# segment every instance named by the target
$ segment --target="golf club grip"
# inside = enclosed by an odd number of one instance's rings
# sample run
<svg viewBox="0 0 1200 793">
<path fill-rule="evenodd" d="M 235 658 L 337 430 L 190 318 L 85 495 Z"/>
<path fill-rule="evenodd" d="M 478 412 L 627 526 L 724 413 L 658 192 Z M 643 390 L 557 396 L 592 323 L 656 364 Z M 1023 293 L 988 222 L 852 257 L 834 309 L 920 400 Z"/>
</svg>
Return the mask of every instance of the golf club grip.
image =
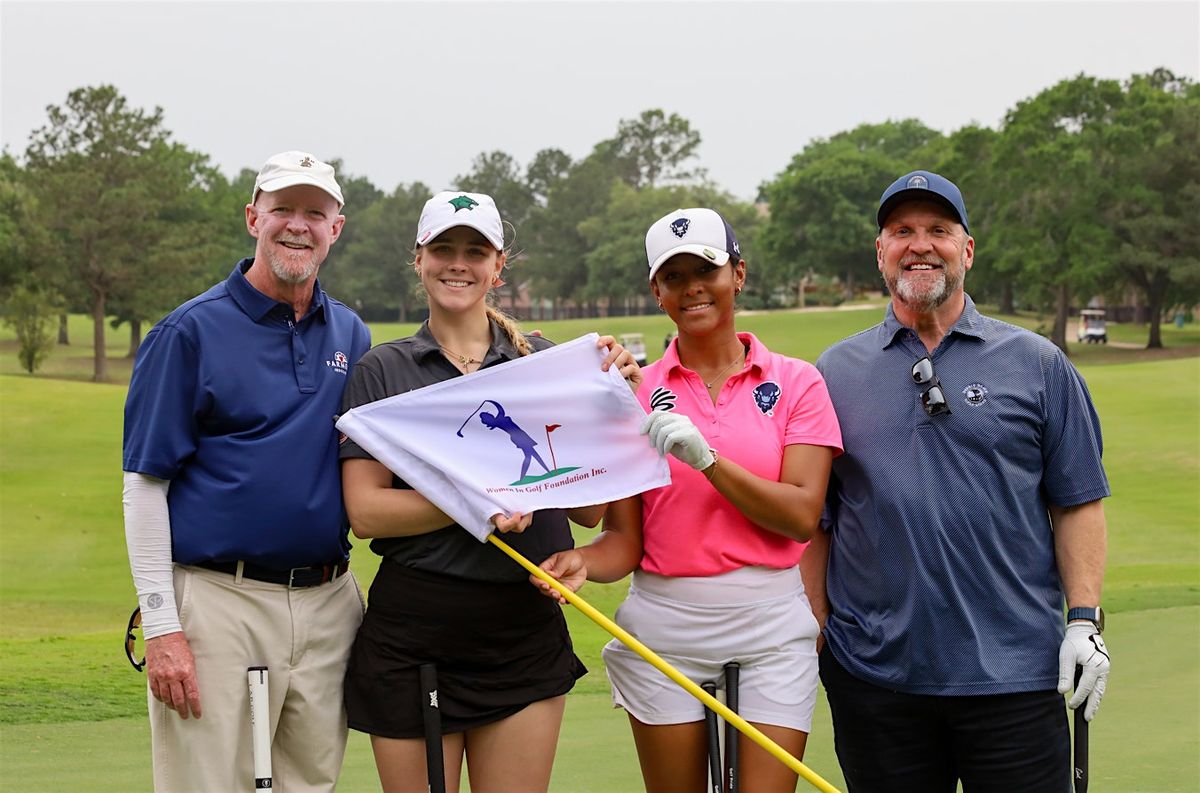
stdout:
<svg viewBox="0 0 1200 793">
<path fill-rule="evenodd" d="M 1086 793 L 1088 789 L 1088 723 L 1084 714 L 1086 701 L 1077 707 L 1074 712 L 1074 731 L 1073 766 L 1072 773 L 1075 793 Z M 1076 666 L 1075 687 L 1078 688 L 1082 672 L 1082 666 Z"/>
<path fill-rule="evenodd" d="M 273 788 L 273 776 L 271 756 L 271 744 L 268 675 L 267 667 L 257 666 L 247 668 L 252 746 L 252 753 L 255 790 L 269 789 Z"/>
<path fill-rule="evenodd" d="M 726 776 L 725 793 L 737 793 L 739 786 L 739 754 L 738 750 L 739 732 L 733 725 L 726 723 L 726 739 L 725 756 Z M 736 662 L 730 662 L 724 666 L 726 689 L 726 705 L 733 713 L 738 713 L 738 696 L 740 665 Z"/>
<path fill-rule="evenodd" d="M 722 772 L 717 714 L 705 705 L 705 716 L 708 744 L 710 782 L 712 793 L 723 793 L 722 782 Z M 717 688 L 713 682 L 704 682 L 700 687 L 711 696 L 715 696 Z"/>
<path fill-rule="evenodd" d="M 438 700 L 438 690 L 436 666 L 431 663 L 419 665 L 419 675 L 422 703 L 422 711 L 426 753 L 428 788 L 429 793 L 445 793 L 444 762 L 442 747 L 440 708 Z"/>
</svg>

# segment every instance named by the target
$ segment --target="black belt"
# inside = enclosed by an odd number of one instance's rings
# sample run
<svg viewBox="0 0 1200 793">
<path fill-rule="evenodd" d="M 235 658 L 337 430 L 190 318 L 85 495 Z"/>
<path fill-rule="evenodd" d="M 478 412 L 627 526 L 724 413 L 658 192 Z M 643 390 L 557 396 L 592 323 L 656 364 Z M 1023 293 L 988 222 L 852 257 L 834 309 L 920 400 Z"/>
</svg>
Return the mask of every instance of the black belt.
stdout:
<svg viewBox="0 0 1200 793">
<path fill-rule="evenodd" d="M 303 588 L 317 586 L 333 580 L 347 572 L 349 563 L 347 559 L 333 564 L 315 565 L 283 569 L 268 568 L 248 562 L 243 563 L 241 574 L 245 578 L 268 583 L 285 585 L 291 588 Z M 207 561 L 198 563 L 194 566 L 237 576 L 239 562 L 223 562 Z"/>
</svg>

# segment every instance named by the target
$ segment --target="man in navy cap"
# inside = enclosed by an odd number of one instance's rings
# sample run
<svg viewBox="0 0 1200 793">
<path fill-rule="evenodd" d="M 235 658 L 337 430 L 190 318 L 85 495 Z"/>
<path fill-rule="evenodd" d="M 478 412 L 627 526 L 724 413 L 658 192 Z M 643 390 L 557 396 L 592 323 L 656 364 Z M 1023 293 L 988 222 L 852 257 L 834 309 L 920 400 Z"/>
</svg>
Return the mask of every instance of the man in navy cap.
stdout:
<svg viewBox="0 0 1200 793">
<path fill-rule="evenodd" d="M 288 791 L 333 791 L 340 770 L 347 734 L 342 689 L 349 651 L 363 614 L 358 586 L 347 570 L 349 548 L 337 459 L 338 439 L 334 426 L 349 368 L 370 346 L 369 331 L 355 313 L 322 291 L 316 274 L 344 226 L 343 197 L 332 167 L 303 152 L 289 151 L 271 157 L 259 173 L 244 217 L 256 254 L 237 263 L 224 281 L 174 310 L 148 333 L 136 358 L 125 410 L 124 445 L 124 515 L 131 568 L 143 616 L 155 790 L 176 793 L 246 790 L 254 785 L 247 667 L 268 667 L 271 755 L 275 786 Z"/>
<path fill-rule="evenodd" d="M 824 635 L 819 667 L 832 712 L 838 757 L 851 793 L 952 793 L 960 779 L 965 793 L 1066 793 L 1070 783 L 1069 733 L 1062 695 L 1070 691 L 1077 664 L 1083 676 L 1067 704 L 1093 718 L 1104 692 L 1109 667 L 1100 602 L 1106 547 L 1106 525 L 1101 499 L 1110 494 L 1101 459 L 1101 430 L 1085 382 L 1060 350 L 1036 334 L 981 315 L 963 287 L 975 257 L 962 193 L 950 180 L 929 171 L 914 171 L 898 179 L 880 196 L 876 261 L 892 297 L 884 322 L 834 345 L 818 359 L 843 430 L 845 453 L 834 461 L 824 523 L 801 562 L 807 591 Z"/>
</svg>

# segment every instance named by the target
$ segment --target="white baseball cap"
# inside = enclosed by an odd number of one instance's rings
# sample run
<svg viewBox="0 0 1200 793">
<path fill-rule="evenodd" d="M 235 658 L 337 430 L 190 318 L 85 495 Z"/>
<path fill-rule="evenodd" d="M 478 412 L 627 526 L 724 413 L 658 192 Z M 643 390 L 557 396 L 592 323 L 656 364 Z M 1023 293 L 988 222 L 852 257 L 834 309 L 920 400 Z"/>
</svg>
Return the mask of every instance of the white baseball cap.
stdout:
<svg viewBox="0 0 1200 793">
<path fill-rule="evenodd" d="M 739 245 L 731 227 L 715 210 L 704 208 L 677 209 L 655 222 L 648 230 L 645 241 L 651 281 L 661 265 L 675 254 L 688 253 L 703 257 L 720 266 L 724 265 L 733 257 L 735 262 L 741 257 Z"/>
<path fill-rule="evenodd" d="M 458 226 L 470 227 L 480 232 L 497 250 L 504 250 L 504 238 L 503 227 L 499 212 L 492 198 L 486 194 L 448 191 L 444 191 L 435 195 L 425 203 L 419 220 L 416 239 L 416 246 L 424 245 L 448 229 Z"/>
<path fill-rule="evenodd" d="M 320 161 L 308 153 L 300 151 L 288 151 L 271 156 L 262 167 L 257 175 L 252 195 L 252 203 L 255 201 L 260 191 L 273 192 L 297 185 L 308 184 L 319 188 L 334 198 L 340 207 L 344 206 L 344 199 L 340 188 L 335 178 L 334 168 L 330 165 Z"/>
</svg>

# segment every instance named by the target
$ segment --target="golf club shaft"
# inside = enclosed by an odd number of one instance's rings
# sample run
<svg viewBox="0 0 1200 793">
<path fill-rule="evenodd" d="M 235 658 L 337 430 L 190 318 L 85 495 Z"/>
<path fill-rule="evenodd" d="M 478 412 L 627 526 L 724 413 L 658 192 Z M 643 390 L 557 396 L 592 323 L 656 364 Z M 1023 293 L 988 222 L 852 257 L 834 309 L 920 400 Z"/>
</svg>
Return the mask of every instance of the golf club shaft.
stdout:
<svg viewBox="0 0 1200 793">
<path fill-rule="evenodd" d="M 250 715 L 255 790 L 269 789 L 273 788 L 271 752 L 268 668 L 259 666 L 247 668 L 247 675 L 249 691 Z"/>
<path fill-rule="evenodd" d="M 722 782 L 722 769 L 718 726 L 716 713 L 709 708 L 705 707 L 705 716 L 708 746 L 710 785 L 712 793 L 723 793 Z M 701 688 L 711 696 L 715 697 L 716 685 L 710 681 L 702 684 Z"/>
<path fill-rule="evenodd" d="M 727 722 L 726 727 L 725 767 L 726 784 L 725 793 L 737 793 L 739 786 L 739 772 L 738 733 L 733 726 Z M 738 690 L 739 686 L 740 666 L 737 662 L 730 662 L 724 666 L 726 690 L 726 704 L 732 712 L 737 713 L 739 705 Z"/>
<path fill-rule="evenodd" d="M 486 538 L 531 574 L 551 587 L 586 616 L 616 638 L 689 693 L 710 708 L 761 747 L 823 793 L 840 793 L 837 789 L 759 730 L 747 722 L 665 661 L 641 642 L 558 581 L 535 565 L 494 534 Z"/>
<path fill-rule="evenodd" d="M 436 668 L 433 663 L 421 664 L 419 670 L 427 769 L 428 789 L 429 793 L 445 793 L 444 762 L 442 746 L 441 723 Z"/>
<path fill-rule="evenodd" d="M 1074 710 L 1074 736 L 1073 767 L 1072 771 L 1075 793 L 1087 793 L 1088 787 L 1088 723 L 1084 715 L 1086 702 L 1083 702 Z M 1079 683 L 1082 672 L 1082 666 L 1076 666 L 1075 687 L 1078 688 Z"/>
</svg>

